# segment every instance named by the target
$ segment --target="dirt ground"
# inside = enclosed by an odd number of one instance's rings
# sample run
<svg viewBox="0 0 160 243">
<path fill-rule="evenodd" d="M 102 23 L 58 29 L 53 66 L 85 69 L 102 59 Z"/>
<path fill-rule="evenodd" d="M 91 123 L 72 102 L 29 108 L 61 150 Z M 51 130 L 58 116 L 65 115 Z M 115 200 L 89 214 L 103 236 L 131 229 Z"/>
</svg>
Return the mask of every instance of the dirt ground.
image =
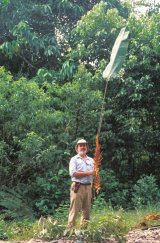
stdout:
<svg viewBox="0 0 160 243">
<path fill-rule="evenodd" d="M 130 243 L 160 243 L 160 226 L 156 227 L 149 228 L 145 230 L 135 230 L 128 233 L 126 237 L 127 241 L 125 242 Z"/>
</svg>

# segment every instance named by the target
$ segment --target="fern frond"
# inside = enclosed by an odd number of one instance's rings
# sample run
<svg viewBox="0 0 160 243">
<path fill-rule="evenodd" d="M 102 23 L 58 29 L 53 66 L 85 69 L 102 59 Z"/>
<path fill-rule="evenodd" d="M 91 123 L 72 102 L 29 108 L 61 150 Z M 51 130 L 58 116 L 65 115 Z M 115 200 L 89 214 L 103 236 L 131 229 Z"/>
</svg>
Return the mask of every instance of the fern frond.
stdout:
<svg viewBox="0 0 160 243">
<path fill-rule="evenodd" d="M 6 188 L 5 190 L 0 192 L 0 206 L 4 207 L 3 208 L 2 212 L 3 212 L 8 216 L 6 217 L 17 218 L 27 218 L 32 220 L 35 218 L 34 213 L 28 201 L 24 196 L 23 193 L 14 189 L 12 189 Z"/>
</svg>

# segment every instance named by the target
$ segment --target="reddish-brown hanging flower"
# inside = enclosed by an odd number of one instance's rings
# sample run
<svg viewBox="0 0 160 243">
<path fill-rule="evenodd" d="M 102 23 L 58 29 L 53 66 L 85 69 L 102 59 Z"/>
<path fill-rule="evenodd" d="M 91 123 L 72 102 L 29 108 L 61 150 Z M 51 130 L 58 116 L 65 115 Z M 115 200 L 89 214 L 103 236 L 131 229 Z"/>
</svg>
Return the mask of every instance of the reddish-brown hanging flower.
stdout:
<svg viewBox="0 0 160 243">
<path fill-rule="evenodd" d="M 101 188 L 100 181 L 99 168 L 101 163 L 102 157 L 101 149 L 99 141 L 99 137 L 97 133 L 96 138 L 96 146 L 94 156 L 94 167 L 96 174 L 94 178 L 93 184 L 95 189 L 96 189 L 96 192 L 99 193 L 99 191 Z"/>
</svg>

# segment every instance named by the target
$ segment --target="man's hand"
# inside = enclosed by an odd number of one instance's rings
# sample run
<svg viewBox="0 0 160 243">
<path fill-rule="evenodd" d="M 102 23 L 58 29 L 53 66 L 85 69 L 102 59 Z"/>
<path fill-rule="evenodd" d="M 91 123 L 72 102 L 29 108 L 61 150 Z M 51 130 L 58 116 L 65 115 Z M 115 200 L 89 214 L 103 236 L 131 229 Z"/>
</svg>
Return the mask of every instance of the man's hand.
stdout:
<svg viewBox="0 0 160 243">
<path fill-rule="evenodd" d="M 88 171 L 84 172 L 86 173 L 86 176 L 95 175 L 96 175 L 96 171 L 94 170 L 90 170 L 92 171 Z"/>
</svg>

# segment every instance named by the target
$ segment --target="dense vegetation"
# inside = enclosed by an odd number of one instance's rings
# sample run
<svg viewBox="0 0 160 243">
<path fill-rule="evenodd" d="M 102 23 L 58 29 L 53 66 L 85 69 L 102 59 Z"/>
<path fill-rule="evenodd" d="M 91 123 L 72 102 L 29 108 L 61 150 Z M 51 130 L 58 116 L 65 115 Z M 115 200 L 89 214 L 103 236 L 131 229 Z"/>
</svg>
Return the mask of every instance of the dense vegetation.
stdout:
<svg viewBox="0 0 160 243">
<path fill-rule="evenodd" d="M 121 208 L 117 209 L 113 209 L 111 205 L 107 205 L 103 198 L 99 196 L 94 202 L 92 208 L 92 212 L 90 221 L 87 229 L 83 231 L 78 223 L 75 228 L 70 231 L 66 230 L 67 219 L 68 215 L 68 207 L 60 206 L 55 212 L 54 216 L 42 217 L 39 220 L 33 221 L 26 219 L 8 221 L 4 220 L 3 216 L 0 217 L 0 239 L 12 241 L 22 241 L 31 239 L 38 238 L 45 240 L 45 242 L 62 239 L 68 241 L 68 240 L 86 242 L 92 242 L 101 243 L 108 240 L 109 243 L 111 239 L 116 239 L 118 243 L 126 242 L 125 238 L 127 233 L 132 230 L 139 228 L 146 229 L 152 226 L 156 226 L 159 222 L 158 218 L 159 212 L 159 208 L 155 207 L 148 207 L 144 209 L 139 209 L 127 211 Z M 147 232 L 145 230 L 139 231 L 140 232 Z M 151 220 L 146 219 L 146 214 L 149 219 Z"/>
<path fill-rule="evenodd" d="M 122 27 L 126 26 L 130 32 L 129 48 L 126 60 L 121 71 L 118 76 L 110 81 L 105 102 L 105 111 L 100 140 L 103 154 L 103 159 L 101 169 L 102 186 L 101 195 L 105 200 L 113 205 L 128 208 L 158 203 L 160 196 L 160 155 L 159 151 L 160 139 L 159 123 L 160 119 L 160 94 L 159 90 L 160 56 L 160 41 L 159 37 L 160 27 L 160 15 L 156 8 L 140 18 L 130 13 L 130 7 L 126 4 L 121 4 L 119 0 L 101 1 L 60 1 L 39 1 L 3 0 L 0 4 L 0 18 L 1 22 L 0 31 L 0 131 L 0 175 L 1 179 L 0 192 L 0 202 L 2 213 L 5 209 L 7 217 L 13 218 L 26 216 L 32 218 L 55 213 L 56 208 L 66 203 L 69 199 L 69 192 L 70 178 L 68 174 L 68 165 L 70 158 L 75 153 L 74 148 L 76 139 L 83 137 L 88 140 L 90 147 L 89 155 L 93 156 L 95 145 L 95 137 L 97 130 L 103 98 L 105 82 L 102 78 L 102 72 L 109 61 L 111 50 L 117 35 Z"/>
</svg>

